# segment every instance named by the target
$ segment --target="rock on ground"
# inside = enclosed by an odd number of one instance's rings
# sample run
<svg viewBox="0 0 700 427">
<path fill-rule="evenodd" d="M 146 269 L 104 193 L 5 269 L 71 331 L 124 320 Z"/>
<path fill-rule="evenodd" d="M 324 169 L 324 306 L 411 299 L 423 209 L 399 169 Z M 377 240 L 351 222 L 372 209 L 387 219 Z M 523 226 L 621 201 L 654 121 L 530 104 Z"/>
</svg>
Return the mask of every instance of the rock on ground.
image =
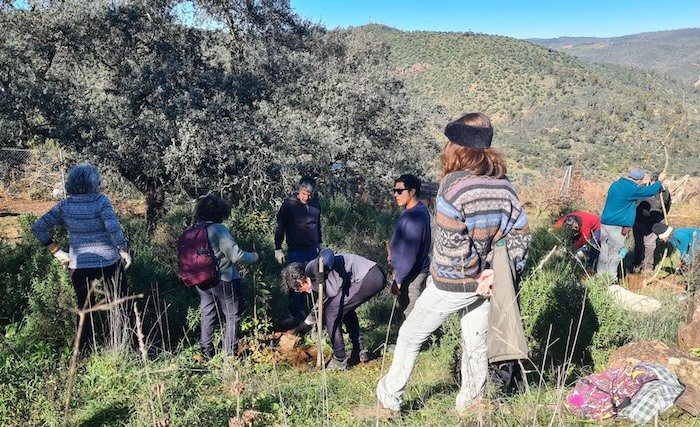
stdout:
<svg viewBox="0 0 700 427">
<path fill-rule="evenodd" d="M 700 293 L 697 293 L 694 298 L 690 308 L 688 320 L 685 322 L 680 322 L 678 332 L 678 345 L 681 350 L 686 351 L 695 348 L 700 348 Z"/>
</svg>

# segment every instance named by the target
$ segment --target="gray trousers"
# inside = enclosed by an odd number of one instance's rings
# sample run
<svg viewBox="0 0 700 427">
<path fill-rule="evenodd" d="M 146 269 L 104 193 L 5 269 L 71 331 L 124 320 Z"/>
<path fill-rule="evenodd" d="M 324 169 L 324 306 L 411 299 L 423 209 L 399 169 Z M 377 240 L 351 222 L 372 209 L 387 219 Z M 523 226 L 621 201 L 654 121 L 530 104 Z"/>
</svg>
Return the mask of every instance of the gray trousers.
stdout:
<svg viewBox="0 0 700 427">
<path fill-rule="evenodd" d="M 427 278 L 430 272 L 422 272 L 414 276 L 408 276 L 406 282 L 402 284 L 398 298 L 399 306 L 404 315 L 404 319 L 408 317 L 423 289 Z"/>
<path fill-rule="evenodd" d="M 645 270 L 653 269 L 654 265 L 654 257 L 657 240 L 657 235 L 653 232 L 645 235 L 637 230 L 634 230 L 635 248 L 635 266 L 640 265 Z"/>
<path fill-rule="evenodd" d="M 617 281 L 617 270 L 620 263 L 620 252 L 625 245 L 626 236 L 622 234 L 623 227 L 603 224 L 601 227 L 600 255 L 598 260 L 596 272 L 599 275 L 608 273 Z"/>
<path fill-rule="evenodd" d="M 240 296 L 241 280 L 237 279 L 230 282 L 222 281 L 211 287 L 196 287 L 200 300 L 201 324 L 200 346 L 204 355 L 209 357 L 213 356 L 214 350 L 212 342 L 216 323 L 225 324 L 224 335 L 224 350 L 228 356 L 234 355 L 238 337 L 238 329 L 240 317 Z M 223 314 L 225 322 L 220 321 L 219 308 Z"/>
<path fill-rule="evenodd" d="M 461 364 L 461 385 L 456 400 L 456 410 L 463 411 L 479 396 L 485 392 L 488 371 L 487 340 L 490 303 L 475 293 L 467 292 L 450 292 L 437 289 L 430 277 L 424 291 L 416 302 L 414 309 L 400 328 L 391 365 L 386 375 L 380 379 L 376 389 L 377 398 L 383 407 L 396 411 L 400 410 L 404 392 L 414 368 L 422 345 L 447 319 L 453 313 L 459 313 L 460 318 L 462 351 Z"/>
</svg>

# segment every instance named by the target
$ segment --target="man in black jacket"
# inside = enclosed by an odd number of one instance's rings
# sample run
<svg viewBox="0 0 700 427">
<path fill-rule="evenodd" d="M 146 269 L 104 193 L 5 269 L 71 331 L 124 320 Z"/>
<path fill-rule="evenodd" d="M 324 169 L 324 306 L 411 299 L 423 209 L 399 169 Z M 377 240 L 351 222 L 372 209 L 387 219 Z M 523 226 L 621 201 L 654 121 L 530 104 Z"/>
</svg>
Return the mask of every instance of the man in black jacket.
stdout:
<svg viewBox="0 0 700 427">
<path fill-rule="evenodd" d="M 284 200 L 276 216 L 277 225 L 274 236 L 275 252 L 275 259 L 280 264 L 297 262 L 304 263 L 314 259 L 320 250 L 325 247 L 322 242 L 320 217 L 321 209 L 318 198 L 314 196 L 316 188 L 315 180 L 310 177 L 303 177 L 300 181 L 295 192 Z M 290 316 L 283 321 L 284 326 L 294 325 L 306 317 L 309 311 L 310 305 L 306 294 L 298 292 L 289 292 L 289 306 Z M 282 244 L 285 239 L 288 247 L 288 253 L 286 257 L 282 249 Z"/>
<path fill-rule="evenodd" d="M 643 200 L 637 204 L 635 220 L 633 227 L 633 232 L 635 247 L 634 272 L 650 272 L 654 266 L 654 255 L 656 247 L 657 235 L 653 233 L 652 226 L 665 220 L 664 209 L 668 212 L 671 205 L 671 197 L 669 191 L 664 187 L 661 192 L 653 196 Z M 650 185 L 658 180 L 658 174 L 651 175 Z M 662 197 L 663 199 L 663 208 L 662 205 Z"/>
</svg>

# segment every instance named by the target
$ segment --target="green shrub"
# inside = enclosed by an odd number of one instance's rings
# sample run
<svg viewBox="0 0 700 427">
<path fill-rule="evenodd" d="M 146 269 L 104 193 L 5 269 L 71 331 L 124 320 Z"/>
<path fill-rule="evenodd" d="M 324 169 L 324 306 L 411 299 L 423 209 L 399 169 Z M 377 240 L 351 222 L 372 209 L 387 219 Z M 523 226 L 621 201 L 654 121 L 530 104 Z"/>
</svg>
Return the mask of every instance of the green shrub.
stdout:
<svg viewBox="0 0 700 427">
<path fill-rule="evenodd" d="M 633 340 L 633 331 L 632 314 L 618 306 L 611 298 L 608 293 L 608 284 L 605 279 L 594 276 L 585 282 L 592 308 L 597 327 L 592 338 L 591 352 L 593 360 L 593 367 L 598 371 L 605 368 L 608 356 L 617 348 Z"/>
<path fill-rule="evenodd" d="M 521 284 L 520 300 L 525 330 L 530 346 L 532 361 L 538 367 L 555 367 L 563 365 L 570 361 L 575 369 L 588 366 L 597 369 L 602 368 L 610 351 L 627 342 L 632 338 L 629 314 L 613 303 L 607 293 L 607 285 L 595 277 L 582 282 L 579 277 L 580 269 L 568 256 L 554 255 L 544 267 L 529 275 Z M 546 247 L 558 241 L 558 236 L 546 230 L 536 229 L 533 234 L 534 259 L 548 251 Z"/>
<path fill-rule="evenodd" d="M 321 199 L 322 209 L 323 239 L 327 246 L 338 252 L 347 252 L 357 254 L 376 262 L 385 267 L 387 255 L 385 245 L 386 240 L 390 239 L 394 225 L 400 213 L 398 209 L 394 207 L 380 210 L 373 206 L 358 200 L 351 200 L 341 194 L 332 197 Z"/>
</svg>

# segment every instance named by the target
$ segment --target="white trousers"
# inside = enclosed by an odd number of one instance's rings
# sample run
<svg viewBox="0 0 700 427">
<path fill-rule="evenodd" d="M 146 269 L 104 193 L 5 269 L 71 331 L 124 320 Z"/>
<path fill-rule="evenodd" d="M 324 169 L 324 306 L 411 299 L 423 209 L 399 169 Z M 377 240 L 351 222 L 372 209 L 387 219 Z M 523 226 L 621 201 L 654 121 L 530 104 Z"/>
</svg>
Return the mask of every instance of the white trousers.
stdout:
<svg viewBox="0 0 700 427">
<path fill-rule="evenodd" d="M 414 368 L 422 344 L 443 324 L 450 314 L 458 312 L 461 318 L 462 355 L 461 362 L 461 387 L 456 399 L 456 410 L 466 409 L 472 402 L 485 391 L 488 371 L 487 350 L 486 340 L 487 336 L 490 303 L 475 293 L 450 292 L 437 289 L 429 276 L 426 284 L 426 288 L 416 302 L 415 306 L 400 328 L 392 363 L 387 374 L 379 381 L 376 392 L 380 403 L 386 408 L 399 412 L 405 388 Z"/>
</svg>

